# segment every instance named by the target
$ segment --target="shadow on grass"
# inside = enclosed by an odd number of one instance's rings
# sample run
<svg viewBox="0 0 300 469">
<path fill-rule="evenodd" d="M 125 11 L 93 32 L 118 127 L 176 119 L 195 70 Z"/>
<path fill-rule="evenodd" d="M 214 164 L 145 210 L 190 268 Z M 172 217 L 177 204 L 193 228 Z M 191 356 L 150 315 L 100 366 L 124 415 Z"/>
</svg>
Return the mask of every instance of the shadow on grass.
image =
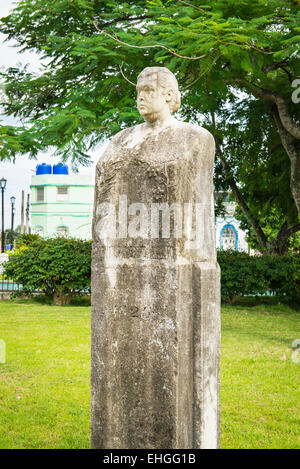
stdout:
<svg viewBox="0 0 300 469">
<path fill-rule="evenodd" d="M 230 305 L 223 305 L 222 310 L 222 331 L 229 335 L 245 342 L 261 342 L 270 343 L 290 347 L 292 342 L 296 337 L 292 334 L 296 334 L 297 326 L 299 322 L 299 312 L 289 306 L 282 304 L 252 304 L 250 306 L 240 305 L 228 306 Z"/>
<path fill-rule="evenodd" d="M 288 337 L 290 338 L 282 337 L 276 337 L 272 331 L 272 330 L 261 332 L 254 332 L 251 328 L 246 328 L 242 324 L 241 327 L 232 326 L 228 326 L 222 327 L 222 331 L 225 332 L 230 333 L 231 336 L 237 337 L 241 340 L 243 336 L 247 342 L 260 342 L 275 343 L 280 345 L 284 345 L 291 348 L 291 344 L 295 337 Z"/>
<path fill-rule="evenodd" d="M 232 306 L 239 306 L 256 307 L 260 305 L 285 305 L 296 311 L 300 311 L 300 304 L 295 301 L 288 301 L 285 297 L 277 296 L 239 296 L 234 299 L 231 305 L 226 302 L 222 303 L 225 305 Z"/>
<path fill-rule="evenodd" d="M 51 297 L 42 294 L 40 295 L 36 295 L 32 297 L 28 297 L 18 296 L 13 298 L 9 301 L 19 304 L 40 304 L 44 305 L 55 306 Z M 77 306 L 87 306 L 85 307 L 91 306 L 91 299 L 90 295 L 78 295 L 72 298 L 69 305 L 60 305 L 60 307 Z"/>
</svg>

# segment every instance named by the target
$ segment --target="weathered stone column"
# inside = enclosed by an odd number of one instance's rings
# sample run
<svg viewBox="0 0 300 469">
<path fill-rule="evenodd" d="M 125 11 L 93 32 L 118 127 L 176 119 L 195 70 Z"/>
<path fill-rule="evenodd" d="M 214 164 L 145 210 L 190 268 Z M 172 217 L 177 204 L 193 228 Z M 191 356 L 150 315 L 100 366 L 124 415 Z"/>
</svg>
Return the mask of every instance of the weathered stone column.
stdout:
<svg viewBox="0 0 300 469">
<path fill-rule="evenodd" d="M 179 107 L 180 97 L 175 78 L 166 68 L 146 68 L 139 77 L 137 85 L 139 111 L 147 122 L 122 131 L 114 137 L 97 165 L 93 231 L 92 282 L 92 448 L 217 448 L 219 443 L 219 364 L 220 342 L 220 283 L 219 268 L 216 261 L 213 186 L 214 140 L 210 133 L 198 126 L 177 121 L 169 115 Z"/>
</svg>

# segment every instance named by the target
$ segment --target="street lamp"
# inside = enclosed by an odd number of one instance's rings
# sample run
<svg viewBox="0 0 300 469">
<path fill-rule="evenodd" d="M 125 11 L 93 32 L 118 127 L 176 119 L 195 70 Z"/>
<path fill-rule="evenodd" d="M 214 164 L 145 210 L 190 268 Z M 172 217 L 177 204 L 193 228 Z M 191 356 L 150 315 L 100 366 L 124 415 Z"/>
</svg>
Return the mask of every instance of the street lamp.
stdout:
<svg viewBox="0 0 300 469">
<path fill-rule="evenodd" d="M 4 252 L 5 248 L 5 243 L 4 220 L 4 193 L 6 186 L 7 181 L 6 179 L 2 177 L 0 180 L 0 186 L 2 194 L 2 227 L 1 246 L 1 252 Z"/>
<path fill-rule="evenodd" d="M 15 209 L 14 207 L 16 199 L 13 195 L 10 199 L 11 205 L 11 238 L 11 249 L 13 249 L 13 241 L 14 233 L 13 235 L 14 225 L 14 219 Z"/>
</svg>

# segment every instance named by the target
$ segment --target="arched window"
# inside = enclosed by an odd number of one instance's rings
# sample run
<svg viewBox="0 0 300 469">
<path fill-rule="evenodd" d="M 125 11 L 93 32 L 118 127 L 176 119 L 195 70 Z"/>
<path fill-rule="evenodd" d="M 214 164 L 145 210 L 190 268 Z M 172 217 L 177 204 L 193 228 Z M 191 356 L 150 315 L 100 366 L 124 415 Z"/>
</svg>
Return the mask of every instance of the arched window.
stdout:
<svg viewBox="0 0 300 469">
<path fill-rule="evenodd" d="M 222 228 L 220 236 L 220 246 L 221 250 L 230 250 L 228 249 L 237 250 L 238 248 L 238 235 L 236 230 L 233 225 L 226 225 Z"/>
<path fill-rule="evenodd" d="M 65 226 L 58 226 L 56 230 L 56 234 L 59 236 L 66 237 L 68 236 L 68 228 Z"/>
</svg>

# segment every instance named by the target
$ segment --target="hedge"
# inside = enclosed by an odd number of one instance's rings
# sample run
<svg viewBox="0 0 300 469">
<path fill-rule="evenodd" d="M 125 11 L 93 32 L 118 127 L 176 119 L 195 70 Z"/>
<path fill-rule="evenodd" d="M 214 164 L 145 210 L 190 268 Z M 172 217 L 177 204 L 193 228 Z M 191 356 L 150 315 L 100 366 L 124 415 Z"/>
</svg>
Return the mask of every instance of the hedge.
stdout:
<svg viewBox="0 0 300 469">
<path fill-rule="evenodd" d="M 264 256 L 251 256 L 245 253 L 236 251 L 218 251 L 218 260 L 221 270 L 221 290 L 222 300 L 232 302 L 236 296 L 257 295 L 264 295 L 270 293 L 284 298 L 290 302 L 300 302 L 300 254 L 277 256 L 268 255 Z"/>
<path fill-rule="evenodd" d="M 55 303 L 68 303 L 77 292 L 90 290 L 91 260 L 91 241 L 85 241 L 61 238 L 53 239 L 32 238 L 24 239 L 20 242 L 16 251 L 9 256 L 9 260 L 4 266 L 4 272 L 8 278 L 14 279 L 18 283 L 23 285 L 23 292 L 29 294 L 38 290 L 53 298 Z M 269 293 L 285 298 L 287 302 L 300 303 L 300 254 L 280 256 L 250 256 L 246 253 L 235 251 L 218 251 L 218 261 L 221 268 L 221 290 L 222 300 L 232 302 L 237 296 L 262 295 Z"/>
</svg>

